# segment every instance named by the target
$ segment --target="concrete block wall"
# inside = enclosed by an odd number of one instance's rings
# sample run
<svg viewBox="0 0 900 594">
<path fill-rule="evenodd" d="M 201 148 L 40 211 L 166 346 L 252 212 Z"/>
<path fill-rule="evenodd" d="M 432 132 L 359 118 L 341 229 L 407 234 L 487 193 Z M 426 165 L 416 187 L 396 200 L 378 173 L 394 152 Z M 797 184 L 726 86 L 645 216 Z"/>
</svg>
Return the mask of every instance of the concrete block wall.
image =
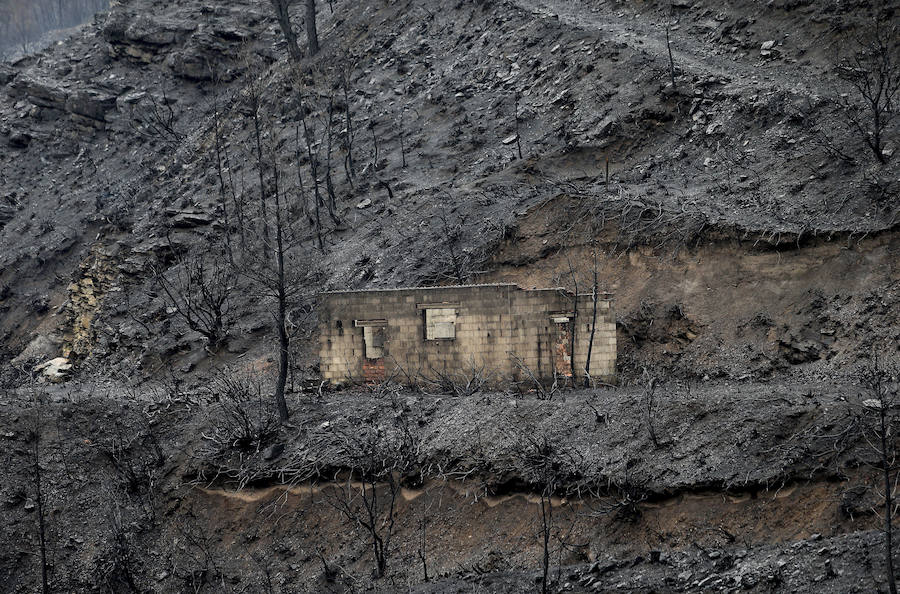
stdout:
<svg viewBox="0 0 900 594">
<path fill-rule="evenodd" d="M 400 381 L 415 375 L 435 376 L 435 370 L 444 373 L 466 372 L 474 366 L 493 372 L 498 383 L 511 378 L 520 381 L 527 377 L 513 361 L 513 354 L 539 378 L 552 381 L 556 367 L 557 327 L 551 320 L 551 314 L 572 315 L 573 295 L 558 289 L 524 290 L 514 285 L 474 285 L 465 286 L 322 293 L 319 300 L 319 321 L 321 371 L 323 379 L 334 384 L 377 380 L 379 371 Z M 590 376 L 604 381 L 615 381 L 615 323 L 611 299 L 603 294 L 598 301 L 597 323 L 591 355 Z M 575 323 L 575 351 L 576 375 L 583 376 L 590 337 L 592 299 L 590 295 L 578 296 L 578 314 Z M 424 310 L 430 307 L 455 310 L 455 336 L 451 339 L 426 340 Z M 384 358 L 379 360 L 365 359 L 364 329 L 356 322 L 371 323 L 384 319 Z"/>
</svg>

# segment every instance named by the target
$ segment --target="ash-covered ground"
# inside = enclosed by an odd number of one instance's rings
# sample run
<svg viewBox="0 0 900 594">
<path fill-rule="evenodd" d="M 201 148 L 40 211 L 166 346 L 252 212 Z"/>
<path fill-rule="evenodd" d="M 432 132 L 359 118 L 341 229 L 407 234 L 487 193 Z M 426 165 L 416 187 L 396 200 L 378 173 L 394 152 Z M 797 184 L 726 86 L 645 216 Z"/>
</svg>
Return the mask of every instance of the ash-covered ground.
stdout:
<svg viewBox="0 0 900 594">
<path fill-rule="evenodd" d="M 848 61 L 878 34 L 887 71 L 900 78 L 896 2 L 600 1 L 318 2 L 319 53 L 292 62 L 271 2 L 123 1 L 40 52 L 0 64 L 0 449 L 7 475 L 0 485 L 5 545 L 0 546 L 0 579 L 13 593 L 41 590 L 43 566 L 52 591 L 541 591 L 545 581 L 553 591 L 870 591 L 887 589 L 879 506 L 883 501 L 873 413 L 871 385 L 864 380 L 875 353 L 885 370 L 898 358 L 900 297 L 896 96 L 882 106 L 878 143 L 855 124 L 872 125 Z M 543 400 L 531 385 L 510 383 L 504 393 L 379 385 L 336 392 L 319 386 L 315 295 L 321 290 L 500 281 L 530 286 L 588 286 L 594 272 L 616 299 L 619 387 L 562 390 Z M 274 244 L 257 232 L 275 196 L 288 239 L 285 329 L 290 338 L 287 424 L 276 423 L 271 397 L 278 364 L 277 295 L 258 258 Z M 185 315 L 185 295 L 201 294 L 196 279 L 223 299 L 216 333 Z M 305 52 L 304 6 L 296 2 L 289 14 Z M 886 396 L 896 389 L 896 374 L 886 373 Z"/>
</svg>

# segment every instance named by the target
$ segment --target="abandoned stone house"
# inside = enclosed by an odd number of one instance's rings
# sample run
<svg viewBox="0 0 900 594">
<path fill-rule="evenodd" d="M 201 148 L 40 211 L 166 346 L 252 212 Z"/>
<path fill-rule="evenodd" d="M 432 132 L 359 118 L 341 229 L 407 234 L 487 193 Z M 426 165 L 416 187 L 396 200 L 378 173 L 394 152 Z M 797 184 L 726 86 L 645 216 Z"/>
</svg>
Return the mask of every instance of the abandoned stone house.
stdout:
<svg viewBox="0 0 900 594">
<path fill-rule="evenodd" d="M 323 379 L 333 384 L 380 381 L 391 378 L 399 382 L 407 382 L 414 378 L 472 374 L 473 369 L 488 374 L 495 382 L 537 380 L 548 383 L 572 374 L 572 356 L 574 352 L 574 374 L 583 379 L 586 368 L 592 378 L 611 383 L 615 380 L 616 343 L 615 318 L 610 294 L 598 294 L 595 325 L 592 294 L 575 295 L 562 289 L 523 289 L 513 284 L 479 285 L 327 292 L 319 296 L 319 318 L 321 371 Z M 590 344 L 590 366 L 586 364 Z"/>
</svg>

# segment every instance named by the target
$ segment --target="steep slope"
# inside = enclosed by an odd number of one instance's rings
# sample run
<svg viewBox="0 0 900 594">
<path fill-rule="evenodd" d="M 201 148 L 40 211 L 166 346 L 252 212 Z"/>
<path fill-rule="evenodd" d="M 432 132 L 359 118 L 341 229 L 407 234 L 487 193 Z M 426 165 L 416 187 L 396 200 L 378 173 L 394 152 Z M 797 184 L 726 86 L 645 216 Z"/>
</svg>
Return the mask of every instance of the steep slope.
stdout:
<svg viewBox="0 0 900 594">
<path fill-rule="evenodd" d="M 868 591 L 884 584 L 874 505 L 872 458 L 861 432 L 866 412 L 855 366 L 873 350 L 894 357 L 898 344 L 898 159 L 877 163 L 831 101 L 843 92 L 832 57 L 874 18 L 869 2 L 631 1 L 544 0 L 319 2 L 320 55 L 291 66 L 268 1 L 122 0 L 63 43 L 0 66 L 0 433 L 9 480 L 0 482 L 0 504 L 8 515 L 0 557 L 3 583 L 21 593 L 38 588 L 37 490 L 46 494 L 53 586 L 60 590 L 407 591 L 532 590 L 541 560 L 540 513 L 549 500 L 558 510 L 554 550 L 557 588 L 577 591 L 632 590 Z M 617 297 L 621 389 L 565 390 L 543 402 L 526 386 L 457 398 L 380 386 L 334 394 L 321 390 L 317 374 L 314 294 L 320 290 L 474 281 L 588 287 L 593 272 Z M 260 218 L 260 196 L 284 197 L 295 237 L 291 329 L 290 424 L 274 428 L 266 399 L 274 361 L 271 297 L 254 286 L 246 268 L 234 278 L 229 333 L 218 346 L 188 328 L 160 282 L 185 271 L 185 258 L 231 249 Z M 337 494 L 367 470 L 354 457 L 358 435 L 375 435 L 381 471 L 403 447 L 417 454 L 400 481 L 394 555 L 387 578 L 374 579 L 363 522 L 341 520 Z M 523 451 L 543 437 L 566 454 L 554 489 L 524 468 Z M 34 379 L 34 367 L 62 354 L 75 366 L 58 386 Z M 332 183 L 336 210 L 313 216 L 315 187 L 324 196 Z M 670 85 L 667 24 L 677 84 Z M 897 147 L 896 128 L 889 130 L 887 154 Z M 885 19 L 896 19 L 897 2 L 887 2 Z M 660 381 L 655 402 L 647 379 Z"/>
<path fill-rule="evenodd" d="M 488 250 L 510 232 L 516 218 L 545 198 L 574 193 L 591 198 L 595 211 L 615 210 L 632 201 L 674 219 L 686 229 L 764 234 L 767 241 L 780 242 L 783 234 L 864 233 L 892 227 L 897 204 L 866 184 L 896 179 L 896 165 L 878 166 L 861 154 L 856 166 L 830 159 L 813 141 L 813 128 L 836 121 L 823 98 L 833 93 L 833 69 L 816 48 L 838 42 L 821 21 L 865 22 L 866 14 L 846 8 L 773 8 L 764 25 L 746 23 L 748 7 L 737 3 L 717 16 L 700 4 L 677 8 L 673 53 L 678 71 L 678 91 L 669 90 L 662 16 L 649 5 L 640 7 L 538 2 L 438 5 L 364 5 L 320 11 L 325 49 L 304 89 L 293 83 L 268 5 L 251 3 L 212 9 L 196 3 L 118 3 L 101 27 L 87 28 L 82 36 L 4 69 L 3 127 L 9 148 L 3 155 L 3 275 L 7 358 L 18 354 L 40 322 L 66 299 L 65 288 L 93 242 L 111 254 L 119 273 L 110 310 L 137 303 L 153 312 L 162 302 L 144 303 L 146 269 L 166 247 L 165 228 L 174 225 L 176 242 L 194 246 L 217 233 L 210 224 L 221 216 L 212 137 L 214 105 L 220 105 L 231 192 L 251 200 L 256 174 L 246 83 L 259 77 L 265 87 L 263 113 L 278 120 L 271 141 L 283 159 L 284 193 L 300 197 L 293 172 L 296 128 L 291 104 L 303 92 L 320 130 L 340 56 L 350 60 L 349 85 L 357 179 L 352 188 L 338 166 L 346 152 L 336 138 L 334 159 L 340 224 L 326 223 L 328 249 L 321 260 L 322 286 L 387 286 L 447 278 L 449 243 L 467 256 L 468 272 L 478 270 Z M 785 23 L 808 32 L 764 56 L 752 46 Z M 523 160 L 517 160 L 515 145 L 501 142 L 515 133 L 514 95 L 518 94 Z M 125 319 L 119 314 L 105 322 L 118 335 Z M 144 336 L 115 336 L 119 344 L 139 344 Z M 301 158 L 301 175 L 309 181 L 308 161 Z M 139 319 L 158 332 L 150 314 Z M 611 173 L 609 187 L 604 180 L 607 159 Z"/>
</svg>

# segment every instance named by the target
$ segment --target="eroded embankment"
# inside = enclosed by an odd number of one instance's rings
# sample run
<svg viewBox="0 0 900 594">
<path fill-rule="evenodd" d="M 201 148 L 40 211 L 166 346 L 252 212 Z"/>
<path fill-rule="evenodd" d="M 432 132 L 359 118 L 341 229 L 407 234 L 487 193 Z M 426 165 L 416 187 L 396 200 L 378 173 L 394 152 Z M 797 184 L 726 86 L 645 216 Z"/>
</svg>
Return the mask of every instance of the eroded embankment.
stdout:
<svg viewBox="0 0 900 594">
<path fill-rule="evenodd" d="M 631 366 L 655 365 L 680 366 L 685 373 L 736 378 L 766 378 L 793 365 L 823 361 L 842 365 L 854 362 L 867 344 L 896 344 L 898 336 L 893 313 L 900 309 L 900 234 L 893 230 L 859 238 L 837 233 L 807 234 L 800 237 L 752 234 L 700 225 L 691 234 L 672 226 L 690 224 L 680 219 L 649 229 L 638 238 L 626 234 L 622 221 L 591 230 L 587 218 L 571 224 L 571 211 L 585 206 L 573 199 L 561 197 L 533 209 L 520 220 L 515 235 L 499 248 L 484 282 L 515 282 L 523 287 L 564 285 L 573 288 L 573 269 L 582 291 L 590 291 L 595 268 L 600 289 L 614 292 L 619 323 L 620 371 L 627 379 Z M 640 222 L 642 213 L 637 209 L 632 218 Z"/>
<path fill-rule="evenodd" d="M 28 436 L 21 427 L 39 413 L 44 418 L 39 446 L 43 494 L 48 504 L 58 583 L 75 584 L 66 591 L 91 591 L 100 571 L 127 571 L 147 591 L 183 591 L 206 579 L 217 591 L 223 581 L 261 592 L 269 571 L 286 591 L 342 591 L 364 588 L 372 572 L 372 555 L 365 530 L 341 515 L 339 486 L 270 486 L 289 477 L 291 469 L 320 470 L 321 482 L 339 470 L 381 468 L 415 452 L 411 476 L 449 477 L 400 494 L 395 506 L 393 536 L 388 547 L 390 592 L 423 582 L 422 550 L 431 576 L 463 581 L 471 575 L 514 573 L 527 582 L 541 564 L 541 505 L 529 484 L 535 484 L 532 436 L 552 446 L 553 461 L 579 463 L 571 468 L 559 467 L 560 493 L 582 484 L 617 486 L 632 496 L 553 502 L 552 533 L 553 564 L 572 567 L 592 559 L 622 567 L 603 576 L 610 589 L 627 577 L 640 592 L 677 574 L 685 592 L 703 588 L 693 583 L 722 574 L 719 559 L 756 555 L 733 571 L 751 568 L 756 580 L 779 575 L 781 561 L 794 560 L 796 540 L 806 555 L 791 572 L 797 584 L 813 569 L 827 575 L 815 531 L 829 539 L 851 582 L 850 567 L 867 567 L 861 557 L 875 539 L 871 509 L 878 497 L 856 473 L 867 458 L 857 435 L 839 428 L 854 427 L 843 387 L 785 386 L 724 382 L 662 391 L 654 420 L 659 448 L 650 440 L 640 388 L 568 391 L 547 402 L 503 393 L 451 398 L 420 394 L 328 393 L 323 401 L 290 395 L 292 418 L 264 448 L 239 449 L 228 436 L 229 418 L 219 404 L 172 401 L 122 403 L 103 395 L 74 396 L 70 386 L 47 386 L 48 403 L 39 411 L 30 399 L 5 400 L 0 410 L 0 435 L 8 446 L 0 449 L 0 457 L 13 478 L 0 486 L 9 521 L 3 528 L 4 542 L 24 544 L 0 556 L 11 591 L 29 591 L 38 549 Z M 216 476 L 264 487 L 233 492 L 192 488 L 185 479 Z M 380 489 L 375 523 L 382 535 L 390 523 L 384 487 Z M 668 562 L 633 564 L 653 549 L 666 553 Z M 376 460 L 357 458 L 365 445 L 378 447 Z M 519 582 L 487 591 L 533 591 Z M 469 483 L 452 482 L 458 476 L 478 477 Z M 862 542 L 850 532 L 867 529 Z M 345 576 L 328 583 L 329 571 Z M 485 489 L 500 496 L 482 498 Z"/>
<path fill-rule="evenodd" d="M 748 547 L 806 539 L 817 533 L 828 537 L 873 527 L 871 515 L 853 518 L 841 510 L 842 495 L 849 483 L 814 482 L 754 493 L 695 492 L 675 495 L 652 502 L 629 502 L 617 497 L 552 499 L 551 546 L 565 565 L 594 560 L 601 555 L 624 558 L 649 555 L 650 550 L 673 551 L 695 546 L 710 550 L 735 544 Z M 421 565 L 420 552 L 424 552 L 432 575 L 450 574 L 466 567 L 478 567 L 485 571 L 511 569 L 530 570 L 535 568 L 542 551 L 541 499 L 535 493 L 512 493 L 498 497 L 479 497 L 479 485 L 450 481 L 430 481 L 421 489 L 401 489 L 391 515 L 389 491 L 383 484 L 379 490 L 377 525 L 383 537 L 392 523 L 392 564 L 414 573 Z M 359 484 L 324 483 L 232 491 L 216 488 L 193 490 L 187 498 L 195 513 L 201 509 L 212 530 L 219 534 L 228 554 L 229 543 L 242 543 L 241 534 L 265 534 L 255 546 L 266 546 L 267 539 L 294 547 L 302 555 L 317 551 L 332 559 L 344 559 L 349 563 L 367 563 L 367 535 L 339 511 L 350 492 L 358 498 Z M 319 566 L 300 566 L 300 571 L 319 571 Z M 269 531 L 255 529 L 270 525 Z"/>
</svg>

